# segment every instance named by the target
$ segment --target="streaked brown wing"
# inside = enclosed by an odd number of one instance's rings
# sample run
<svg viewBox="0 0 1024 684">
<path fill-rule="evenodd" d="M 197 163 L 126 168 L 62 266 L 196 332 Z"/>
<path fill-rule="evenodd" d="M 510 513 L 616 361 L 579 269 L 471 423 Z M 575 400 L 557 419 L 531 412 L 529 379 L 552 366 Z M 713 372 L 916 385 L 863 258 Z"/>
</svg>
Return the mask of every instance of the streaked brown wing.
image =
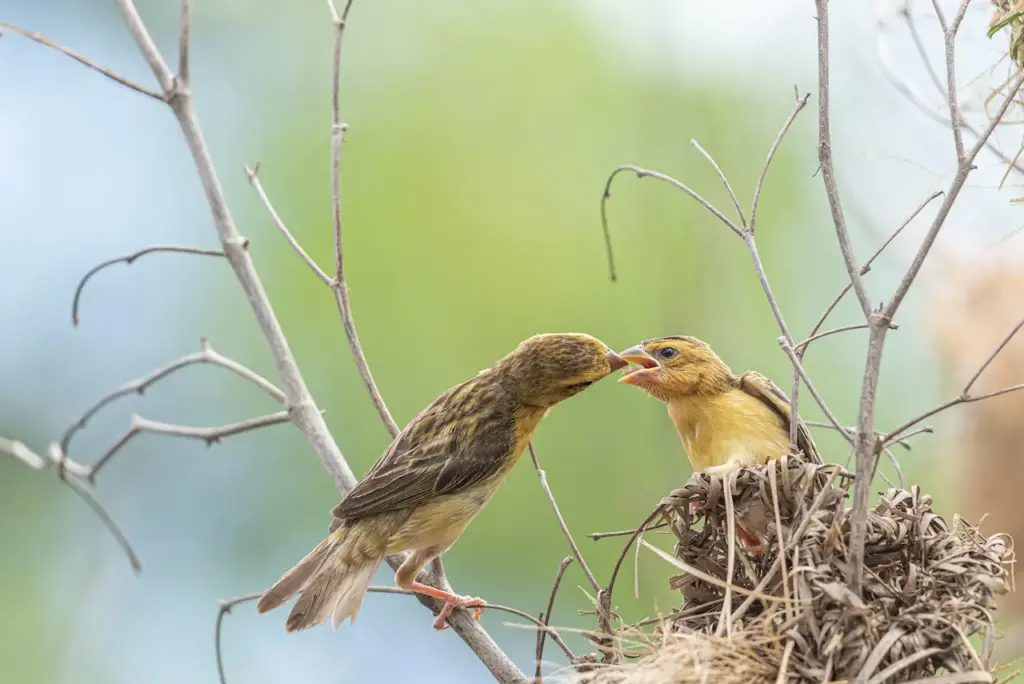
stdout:
<svg viewBox="0 0 1024 684">
<path fill-rule="evenodd" d="M 740 376 L 738 380 L 739 387 L 748 394 L 758 399 L 768 406 L 780 417 L 787 432 L 791 429 L 791 409 L 789 400 L 785 393 L 768 378 L 755 371 L 747 371 Z M 797 446 L 814 464 L 823 462 L 806 425 L 797 417 Z"/>
<path fill-rule="evenodd" d="M 515 423 L 508 408 L 490 393 L 466 387 L 470 381 L 445 393 L 411 422 L 355 487 L 331 512 L 338 519 L 353 519 L 414 507 L 437 495 L 457 493 L 496 474 L 506 462 L 515 440 Z"/>
</svg>

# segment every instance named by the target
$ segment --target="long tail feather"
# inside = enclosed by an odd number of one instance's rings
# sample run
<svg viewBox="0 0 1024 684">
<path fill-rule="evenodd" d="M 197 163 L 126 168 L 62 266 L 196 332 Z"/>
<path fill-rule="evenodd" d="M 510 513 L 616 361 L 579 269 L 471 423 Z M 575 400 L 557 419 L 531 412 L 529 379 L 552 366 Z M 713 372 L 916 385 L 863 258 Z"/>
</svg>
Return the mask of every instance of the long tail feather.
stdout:
<svg viewBox="0 0 1024 684">
<path fill-rule="evenodd" d="M 286 631 L 293 632 L 317 625 L 331 618 L 335 628 L 347 617 L 354 621 L 375 571 L 381 560 L 380 556 L 367 555 L 349 534 L 350 530 L 341 528 L 331 534 L 266 592 L 257 604 L 258 612 L 263 613 L 282 605 L 297 594 L 302 593 L 286 620 Z"/>
</svg>

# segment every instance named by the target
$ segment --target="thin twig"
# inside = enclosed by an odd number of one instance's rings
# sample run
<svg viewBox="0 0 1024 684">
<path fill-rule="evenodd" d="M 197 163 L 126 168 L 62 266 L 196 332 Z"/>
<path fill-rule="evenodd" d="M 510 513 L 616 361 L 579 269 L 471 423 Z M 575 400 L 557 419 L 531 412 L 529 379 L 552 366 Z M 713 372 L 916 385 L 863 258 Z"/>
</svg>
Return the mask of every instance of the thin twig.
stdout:
<svg viewBox="0 0 1024 684">
<path fill-rule="evenodd" d="M 934 429 L 930 426 L 926 426 L 905 435 L 898 439 L 893 441 L 892 444 L 901 446 L 908 451 L 912 451 L 912 446 L 907 440 L 916 435 L 927 433 L 929 434 L 934 433 Z M 839 428 L 831 423 L 811 420 L 805 420 L 804 423 L 809 426 L 834 430 L 839 430 Z M 842 431 L 850 435 L 855 433 L 857 427 L 843 427 Z M 884 438 L 886 434 L 875 430 L 875 437 Z"/>
<path fill-rule="evenodd" d="M 870 299 L 864 285 L 847 227 L 840 200 L 833 166 L 830 128 L 829 57 L 829 41 L 828 0 L 815 0 L 818 32 L 819 133 L 819 162 L 837 236 L 848 274 L 865 319 L 870 318 L 871 308 Z"/>
<path fill-rule="evenodd" d="M 190 83 L 190 63 L 189 54 L 191 22 L 191 6 L 192 0 L 182 0 L 181 5 L 181 13 L 179 35 L 179 64 L 177 76 L 180 83 L 187 87 Z"/>
<path fill-rule="evenodd" d="M 722 181 L 726 189 L 737 212 L 741 225 L 744 230 L 748 229 L 747 221 L 738 199 L 728 179 L 716 161 L 700 144 L 696 139 L 691 139 L 690 142 L 711 164 Z"/>
<path fill-rule="evenodd" d="M 79 323 L 79 306 L 82 293 L 87 282 L 98 272 L 114 264 L 123 263 L 130 265 L 137 259 L 148 254 L 168 252 L 224 257 L 224 251 L 179 245 L 155 245 L 138 250 L 132 253 L 107 260 L 90 269 L 79 282 L 75 290 L 72 305 L 72 324 L 77 327 Z"/>
<path fill-rule="evenodd" d="M 543 489 L 554 512 L 560 528 L 573 554 L 591 585 L 595 591 L 600 591 L 601 587 L 587 564 L 574 540 L 562 515 L 547 480 L 545 471 L 541 467 L 532 442 L 528 446 L 533 464 Z"/>
<path fill-rule="evenodd" d="M 799 113 L 803 110 L 809 100 L 810 92 L 800 97 L 798 88 L 794 86 L 796 99 L 794 108 L 777 135 L 770 148 L 764 165 L 759 175 L 753 196 L 750 213 L 749 232 L 754 233 L 756 229 L 756 218 L 760 196 L 765 178 L 769 167 L 781 142 Z"/>
<path fill-rule="evenodd" d="M 961 395 L 905 422 L 885 435 L 880 443 L 884 445 L 890 444 L 905 431 L 926 419 L 950 408 L 967 403 L 972 403 L 999 396 L 1024 389 L 1024 383 L 1022 383 L 979 395 L 965 396 Z"/>
<path fill-rule="evenodd" d="M 635 527 L 634 529 L 630 529 L 607 532 L 593 533 L 586 535 L 590 538 L 596 541 L 606 538 L 625 536 L 632 535 L 636 533 Z M 668 526 L 668 523 L 660 523 L 646 528 L 646 531 L 661 529 Z"/>
<path fill-rule="evenodd" d="M 9 30 L 35 42 L 56 50 L 84 65 L 100 73 L 110 79 L 134 91 L 162 102 L 164 98 L 161 94 L 122 76 L 39 33 L 27 30 L 5 22 L 0 22 L 0 30 Z"/>
<path fill-rule="evenodd" d="M 943 195 L 944 191 L 938 191 L 933 193 L 917 206 L 914 210 L 873 254 L 865 263 L 860 272 L 862 276 L 869 272 L 872 264 L 891 243 L 917 216 L 931 201 Z M 821 329 L 828 317 L 852 287 L 852 283 L 847 283 L 826 309 L 810 332 L 809 338 L 815 336 Z"/>
<path fill-rule="evenodd" d="M 13 440 L 0 436 L 0 453 L 6 453 L 23 463 L 33 470 L 41 470 L 47 467 L 49 464 L 48 460 L 36 453 L 21 441 Z"/>
<path fill-rule="evenodd" d="M 215 650 L 217 667 L 220 684 L 226 684 L 226 677 L 224 669 L 222 651 L 222 626 L 225 615 L 231 612 L 232 608 L 239 604 L 256 600 L 262 596 L 262 592 L 258 592 L 219 601 L 219 608 L 215 624 Z"/>
<path fill-rule="evenodd" d="M 611 194 L 611 186 L 616 176 L 623 172 L 634 172 L 639 179 L 650 177 L 672 185 L 684 192 L 699 203 L 713 215 L 721 221 L 740 237 L 744 234 L 740 228 L 704 198 L 686 185 L 668 175 L 652 170 L 633 165 L 622 165 L 613 170 L 606 182 L 605 191 L 602 197 L 602 213 L 604 210 L 604 206 Z"/>
<path fill-rule="evenodd" d="M 134 572 L 140 573 L 142 569 L 141 563 L 128 538 L 109 514 L 88 489 L 87 489 L 74 478 L 67 478 L 64 483 L 81 499 L 85 502 L 107 528 L 115 539 L 127 558 Z"/>
<path fill-rule="evenodd" d="M 88 477 L 89 481 L 94 483 L 99 472 L 111 458 L 133 438 L 140 433 L 147 433 L 201 440 L 211 445 L 224 438 L 264 427 L 290 422 L 291 418 L 290 412 L 286 410 L 275 413 L 215 427 L 197 427 L 164 423 L 152 420 L 136 415 L 132 416 L 129 428 L 122 436 L 111 445 L 90 469 Z"/>
<path fill-rule="evenodd" d="M 795 345 L 795 350 L 799 352 L 803 350 L 807 345 L 816 340 L 835 334 L 855 330 L 869 329 L 869 325 L 865 323 L 844 326 L 832 329 L 812 335 Z"/>
<path fill-rule="evenodd" d="M 377 412 L 391 436 L 396 437 L 401 430 L 391 415 L 374 380 L 360 342 L 354 321 L 344 269 L 342 229 L 341 178 L 340 168 L 342 143 L 347 126 L 340 120 L 340 61 L 343 38 L 348 15 L 354 0 L 348 0 L 339 18 L 332 0 L 328 0 L 335 29 L 335 37 L 333 57 L 331 106 L 332 110 L 331 145 L 331 179 L 336 273 L 332 288 L 343 324 L 346 336 L 360 376 Z"/>
<path fill-rule="evenodd" d="M 987 358 L 967 383 L 961 393 L 964 396 L 969 395 L 971 389 L 975 383 L 983 373 L 994 360 L 1010 342 L 1017 333 L 1024 325 L 1024 318 L 1022 318 L 1006 336 L 991 354 Z"/>
<path fill-rule="evenodd" d="M 75 434 L 86 426 L 89 420 L 100 410 L 117 399 L 132 394 L 142 394 L 154 384 L 181 369 L 198 364 L 209 364 L 221 367 L 253 383 L 271 397 L 281 403 L 286 403 L 286 398 L 283 392 L 270 382 L 250 369 L 235 361 L 216 352 L 209 344 L 206 338 L 202 338 L 200 351 L 184 356 L 141 377 L 126 383 L 116 390 L 103 396 L 91 406 L 65 430 L 60 443 L 61 452 L 66 456 L 69 450 L 70 443 Z"/>
<path fill-rule="evenodd" d="M 546 609 L 541 615 L 540 620 L 546 628 L 550 623 L 555 599 L 561 583 L 564 573 L 573 560 L 573 556 L 568 556 L 560 562 L 552 588 L 549 597 Z M 536 659 L 535 684 L 542 684 L 543 679 L 542 674 L 542 669 L 543 655 L 547 630 L 538 627 L 537 634 Z"/>
<path fill-rule="evenodd" d="M 324 284 L 333 287 L 333 281 L 317 264 L 313 258 L 305 251 L 280 217 L 263 188 L 258 176 L 259 164 L 257 163 L 254 167 L 244 166 L 245 172 L 250 184 L 254 187 L 276 227 L 282 233 L 289 244 Z"/>
<path fill-rule="evenodd" d="M 965 154 L 961 128 L 962 120 L 959 110 L 956 85 L 955 54 L 955 40 L 958 29 L 963 18 L 970 0 L 963 0 L 955 17 L 953 23 L 948 25 L 938 0 L 933 0 L 933 6 L 944 35 L 944 42 L 946 66 L 946 93 L 950 114 L 950 123 L 954 140 L 957 162 L 962 165 L 965 159 Z"/>
<path fill-rule="evenodd" d="M 784 337 L 779 337 L 777 341 L 789 358 L 795 369 L 796 368 L 811 394 L 818 405 L 834 427 L 843 435 L 846 440 L 852 444 L 854 440 L 853 436 L 842 425 L 828 407 L 810 379 L 800 360 L 790 344 Z"/>
</svg>

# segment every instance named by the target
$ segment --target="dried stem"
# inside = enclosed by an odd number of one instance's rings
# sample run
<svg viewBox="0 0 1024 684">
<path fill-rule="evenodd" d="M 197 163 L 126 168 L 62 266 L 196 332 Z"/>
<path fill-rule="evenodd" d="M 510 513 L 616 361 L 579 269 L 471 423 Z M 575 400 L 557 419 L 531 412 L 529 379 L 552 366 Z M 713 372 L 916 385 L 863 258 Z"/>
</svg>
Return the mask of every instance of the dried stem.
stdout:
<svg viewBox="0 0 1024 684">
<path fill-rule="evenodd" d="M 800 360 L 789 341 L 782 337 L 778 337 L 777 342 L 787 355 L 818 405 L 834 427 L 838 431 L 853 445 L 854 439 L 848 431 L 841 424 L 826 404 L 810 379 Z"/>
<path fill-rule="evenodd" d="M 1022 318 L 1006 336 L 990 355 L 986 359 L 967 383 L 961 393 L 962 396 L 967 396 L 975 383 L 994 360 L 998 356 L 1014 337 L 1021 328 L 1024 327 L 1024 318 Z"/>
<path fill-rule="evenodd" d="M 866 329 L 870 326 L 865 323 L 844 326 L 832 329 L 812 335 L 795 345 L 794 349 L 799 353 L 803 351 L 811 342 L 835 334 L 849 331 Z"/>
<path fill-rule="evenodd" d="M 332 287 L 342 320 L 346 336 L 360 376 L 380 417 L 392 437 L 396 437 L 401 430 L 391 415 L 375 383 L 359 339 L 352 312 L 348 289 L 344 273 L 342 229 L 341 178 L 340 170 L 341 150 L 346 125 L 340 120 L 340 59 L 346 20 L 354 0 L 348 0 L 339 18 L 336 13 L 332 0 L 328 0 L 335 28 L 332 81 L 331 176 L 336 275 Z"/>
<path fill-rule="evenodd" d="M 116 390 L 103 396 L 93 404 L 70 426 L 65 430 L 60 443 L 60 450 L 66 456 L 69 451 L 71 441 L 75 434 L 86 426 L 89 420 L 100 410 L 117 399 L 132 394 L 142 394 L 157 382 L 186 367 L 201 364 L 210 364 L 224 368 L 254 384 L 274 399 L 282 403 L 287 402 L 283 392 L 267 380 L 250 369 L 235 361 L 216 352 L 209 344 L 206 338 L 202 338 L 200 351 L 180 358 L 151 372 L 147 375 L 126 383 Z"/>
<path fill-rule="evenodd" d="M 631 535 L 635 533 L 635 529 L 626 529 L 628 530 L 623 530 L 608 532 L 593 533 L 586 535 L 590 538 L 596 541 L 606 538 L 625 536 Z M 646 531 L 661 529 L 669 525 L 666 523 L 661 523 L 657 525 L 647 527 Z"/>
<path fill-rule="evenodd" d="M 220 250 L 215 250 L 179 245 L 156 245 L 141 249 L 132 253 L 107 260 L 90 269 L 79 282 L 75 290 L 72 305 L 72 324 L 77 327 L 79 320 L 79 308 L 81 296 L 87 282 L 98 272 L 114 264 L 123 263 L 130 266 L 137 258 L 153 253 L 167 252 L 224 257 L 224 252 Z"/>
<path fill-rule="evenodd" d="M 554 602 L 563 577 L 566 570 L 573 560 L 572 556 L 564 558 L 560 563 L 552 587 L 549 597 L 546 609 L 539 618 L 545 627 L 549 626 L 553 610 Z M 535 684 L 542 684 L 543 679 L 542 674 L 543 653 L 547 634 L 547 630 L 539 627 L 537 632 Z"/>
<path fill-rule="evenodd" d="M 190 83 L 190 60 L 189 56 L 190 40 L 191 18 L 191 6 L 192 0 L 182 0 L 181 5 L 181 11 L 179 35 L 179 64 L 177 76 L 180 84 L 187 87 Z"/>
<path fill-rule="evenodd" d="M 88 479 L 92 484 L 102 468 L 133 438 L 140 433 L 147 433 L 201 440 L 210 445 L 218 442 L 223 438 L 266 427 L 291 421 L 290 411 L 284 410 L 276 413 L 215 427 L 197 427 L 164 423 L 152 420 L 136 415 L 131 416 L 129 429 L 116 441 L 111 445 L 90 469 Z"/>
<path fill-rule="evenodd" d="M 8 30 L 43 45 L 54 49 L 125 87 L 159 101 L 164 101 L 164 97 L 159 93 L 128 79 L 60 44 L 39 33 L 27 30 L 5 22 L 0 22 L 0 30 Z"/>
<path fill-rule="evenodd" d="M 532 442 L 528 446 L 533 464 L 543 489 L 554 512 L 560 528 L 568 543 L 573 554 L 591 585 L 595 591 L 600 591 L 601 587 L 587 564 L 574 540 L 562 515 L 547 480 L 545 471 L 541 467 Z"/>
<path fill-rule="evenodd" d="M 81 499 L 85 502 L 107 528 L 115 539 L 127 558 L 133 570 L 137 573 L 141 572 L 141 562 L 127 537 L 113 519 L 87 488 L 74 478 L 67 478 L 64 483 Z"/>
</svg>

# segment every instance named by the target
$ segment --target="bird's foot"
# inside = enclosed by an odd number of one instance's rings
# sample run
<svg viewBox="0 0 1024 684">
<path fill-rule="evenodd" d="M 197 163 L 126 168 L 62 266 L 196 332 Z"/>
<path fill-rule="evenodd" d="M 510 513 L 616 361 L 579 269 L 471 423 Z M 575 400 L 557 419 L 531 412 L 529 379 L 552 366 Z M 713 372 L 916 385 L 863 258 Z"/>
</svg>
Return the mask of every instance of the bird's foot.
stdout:
<svg viewBox="0 0 1024 684">
<path fill-rule="evenodd" d="M 462 596 L 452 594 L 452 600 L 446 600 L 442 609 L 433 623 L 434 630 L 443 630 L 448 628 L 447 619 L 456 608 L 473 608 L 473 620 L 479 620 L 484 610 L 486 603 L 483 599 L 474 597 Z"/>
</svg>

